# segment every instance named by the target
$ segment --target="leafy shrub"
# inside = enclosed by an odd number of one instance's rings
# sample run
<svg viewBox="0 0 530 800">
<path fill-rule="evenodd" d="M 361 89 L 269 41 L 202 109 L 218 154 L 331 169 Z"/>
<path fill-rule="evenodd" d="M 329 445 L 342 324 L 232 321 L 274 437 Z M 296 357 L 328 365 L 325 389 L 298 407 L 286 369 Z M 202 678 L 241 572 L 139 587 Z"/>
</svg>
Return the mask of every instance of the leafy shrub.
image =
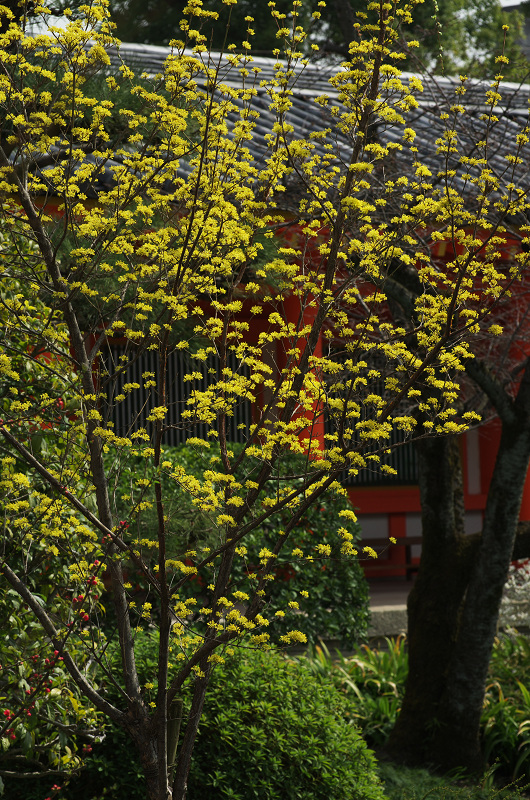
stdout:
<svg viewBox="0 0 530 800">
<path fill-rule="evenodd" d="M 348 722 L 346 701 L 330 682 L 315 678 L 306 664 L 290 661 L 275 652 L 258 652 L 241 648 L 223 664 L 216 666 L 207 698 L 195 748 L 188 790 L 188 800 L 275 800 L 294 800 L 299 797 L 308 800 L 383 800 L 384 796 L 375 771 L 375 759 L 364 743 L 356 727 Z M 109 724 L 105 740 L 94 748 L 93 756 L 80 777 L 72 781 L 65 794 L 67 800 L 100 800 L 104 798 L 125 797 L 129 800 L 145 800 L 145 787 L 137 756 L 123 732 Z M 142 632 L 138 664 L 142 683 L 153 680 L 156 636 Z M 108 697 L 114 699 L 115 688 L 109 686 Z M 119 659 L 115 648 L 108 657 Z"/>
<path fill-rule="evenodd" d="M 270 617 L 278 610 L 285 612 L 285 616 L 275 618 L 268 631 L 274 643 L 289 630 L 294 628 L 303 632 L 311 643 L 324 636 L 339 639 L 343 646 L 349 646 L 365 638 L 369 619 L 368 586 L 362 570 L 356 558 L 345 558 L 340 551 L 342 540 L 337 531 L 344 523 L 338 512 L 352 508 L 347 498 L 333 494 L 322 498 L 319 507 L 312 509 L 294 530 L 292 536 L 292 549 L 304 552 L 305 558 L 294 556 L 288 560 L 278 559 L 268 590 Z M 216 546 L 216 530 L 207 514 L 196 507 L 188 491 L 184 491 L 164 471 L 161 476 L 170 536 L 168 543 L 168 556 L 174 557 L 197 545 Z M 119 477 L 112 490 L 119 519 L 133 503 L 153 499 L 154 468 L 143 459 L 124 455 L 129 461 L 127 470 L 122 463 L 116 473 Z M 247 550 L 246 565 L 242 562 L 234 567 L 233 581 L 239 590 L 245 590 L 246 574 L 252 573 L 259 562 L 262 548 L 273 548 L 291 513 L 287 509 L 244 538 Z M 202 477 L 204 470 L 210 468 L 210 461 L 219 457 L 213 445 L 207 452 L 185 445 L 165 448 L 163 461 L 184 468 L 187 473 Z M 144 508 L 127 521 L 138 533 L 138 539 L 154 538 L 156 531 L 156 515 L 153 508 Z M 281 473 L 293 476 L 290 481 L 282 480 L 282 488 L 288 485 L 295 486 L 305 471 L 305 457 L 293 454 L 282 458 Z M 204 586 L 211 579 L 205 569 L 193 579 Z M 317 555 L 316 547 L 319 543 L 330 546 L 330 556 Z M 190 582 L 179 593 L 185 598 L 187 590 L 196 594 L 197 586 Z M 130 476 L 146 478 L 146 485 L 138 489 Z M 271 497 L 278 487 L 272 480 L 268 492 Z M 235 443 L 230 446 L 236 455 L 242 446 Z M 120 499 L 124 494 L 132 498 L 124 505 Z M 298 609 L 291 609 L 288 603 L 298 603 Z"/>
<path fill-rule="evenodd" d="M 345 800 L 370 800 L 384 796 L 375 772 L 375 761 L 355 726 L 346 723 L 347 705 L 331 683 L 316 680 L 305 663 L 287 661 L 276 653 L 240 652 L 216 671 L 196 745 L 194 766 L 190 777 L 189 800 L 201 800 L 206 797 L 216 800 L 296 800 L 328 800 L 333 797 Z"/>
</svg>

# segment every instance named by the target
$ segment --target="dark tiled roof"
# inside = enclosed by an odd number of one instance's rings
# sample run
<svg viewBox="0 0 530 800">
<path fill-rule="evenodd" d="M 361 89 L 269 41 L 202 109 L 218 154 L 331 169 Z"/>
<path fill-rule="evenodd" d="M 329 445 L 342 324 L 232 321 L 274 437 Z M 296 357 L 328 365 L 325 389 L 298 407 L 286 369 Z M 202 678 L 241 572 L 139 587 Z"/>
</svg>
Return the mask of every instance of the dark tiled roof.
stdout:
<svg viewBox="0 0 530 800">
<path fill-rule="evenodd" d="M 464 97 L 455 93 L 461 82 L 459 77 L 421 76 L 424 91 L 417 93 L 418 107 L 407 115 L 406 126 L 415 129 L 417 136 L 413 146 L 418 148 L 417 158 L 428 166 L 434 177 L 446 168 L 444 158 L 436 153 L 436 141 L 444 136 L 445 131 L 454 127 L 458 130 L 458 153 L 451 156 L 450 167 L 457 169 L 456 184 L 463 184 L 459 174 L 470 170 L 458 163 L 461 155 L 478 155 L 476 144 L 487 137 L 489 165 L 499 177 L 508 179 L 506 155 L 514 151 L 516 137 L 529 116 L 530 85 L 502 82 L 499 88 L 501 99 L 492 110 L 498 121 L 488 122 L 483 119 L 484 115 L 491 117 L 492 107 L 486 103 L 486 96 L 491 87 L 488 81 L 468 80 Z M 328 83 L 339 67 L 317 63 L 296 69 L 292 84 L 292 104 L 285 121 L 294 126 L 297 137 L 306 137 L 313 132 L 329 126 L 332 122 L 329 108 L 339 104 L 338 91 Z M 248 146 L 257 164 L 263 160 L 267 151 L 264 136 L 272 129 L 275 119 L 269 108 L 269 101 L 265 89 L 259 87 L 259 81 L 271 82 L 275 74 L 275 59 L 253 58 L 252 66 L 261 70 L 256 82 L 257 94 L 253 105 L 261 115 L 255 126 L 255 135 Z M 116 67 L 123 61 L 137 72 L 153 75 L 162 72 L 165 60 L 171 51 L 168 47 L 123 43 L 119 51 L 109 50 L 112 65 Z M 237 68 L 232 67 L 226 57 L 211 53 L 210 64 L 219 66 L 223 83 L 236 87 L 242 84 Z M 402 142 L 403 125 L 384 124 L 381 120 L 373 133 L 379 143 Z M 350 139 L 335 128 L 329 140 L 343 162 L 347 163 L 351 150 Z M 405 146 L 395 157 L 397 170 L 410 171 L 413 159 Z M 517 180 L 526 187 L 528 183 L 528 148 L 523 148 L 526 158 L 517 172 Z M 314 99 L 325 94 L 331 98 L 328 107 L 323 109 Z M 461 103 L 466 110 L 453 121 L 454 114 L 450 108 Z M 406 84 L 414 76 L 404 73 L 401 80 Z M 449 119 L 441 118 L 448 113 Z"/>
<path fill-rule="evenodd" d="M 501 180 L 507 182 L 513 180 L 506 157 L 514 148 L 515 139 L 528 117 L 530 86 L 504 82 L 500 87 L 501 100 L 493 110 L 498 120 L 493 124 L 484 120 L 492 108 L 485 102 L 490 83 L 474 80 L 466 81 L 466 94 L 462 97 L 454 93 L 460 85 L 460 78 L 422 76 L 423 92 L 415 92 L 419 105 L 409 112 L 403 124 L 384 123 L 380 118 L 370 133 L 380 144 L 399 143 L 403 146 L 395 150 L 390 167 L 397 174 L 413 174 L 415 158 L 428 167 L 436 182 L 438 174 L 447 172 L 444 157 L 437 152 L 436 142 L 443 137 L 446 130 L 456 127 L 458 131 L 458 152 L 450 155 L 448 167 L 457 173 L 452 179 L 455 187 L 469 194 L 470 190 L 461 175 L 474 171 L 459 161 L 461 155 L 481 155 L 476 146 L 478 141 L 486 139 L 489 165 Z M 340 164 L 346 167 L 351 153 L 352 139 L 338 128 L 332 116 L 333 107 L 340 109 L 339 92 L 328 82 L 340 67 L 318 63 L 295 69 L 292 84 L 291 106 L 284 121 L 293 126 L 296 137 L 307 138 L 314 131 L 330 128 L 327 140 L 314 142 L 317 152 L 324 153 L 324 143 L 331 144 Z M 256 164 L 263 163 L 268 154 L 266 134 L 270 133 L 276 120 L 266 89 L 260 86 L 261 80 L 270 85 L 275 75 L 275 59 L 255 57 L 251 66 L 261 70 L 255 79 L 256 95 L 252 102 L 260 117 L 255 122 L 253 138 L 246 144 Z M 153 76 L 162 72 L 165 61 L 171 51 L 168 47 L 123 43 L 118 50 L 110 47 L 108 52 L 114 71 L 124 62 L 137 73 Z M 241 75 L 225 56 L 213 53 L 208 56 L 210 66 L 218 65 L 221 82 L 232 87 L 241 87 Z M 88 196 L 96 197 L 101 192 L 107 190 L 114 183 L 113 167 L 118 163 L 108 160 L 85 189 Z M 526 190 L 530 182 L 528 171 L 530 160 L 527 146 L 522 151 L 524 163 L 517 168 L 516 183 Z M 414 143 L 417 155 L 403 141 L 403 127 L 413 128 L 417 135 Z M 465 113 L 455 116 L 451 108 L 458 102 L 465 107 Z M 179 173 L 184 178 L 192 168 L 181 160 Z M 326 107 L 314 101 L 323 94 L 330 99 Z M 414 76 L 405 73 L 401 78 L 406 85 Z M 228 117 L 228 123 L 236 121 L 238 114 L 234 112 Z M 231 100 L 236 106 L 242 104 L 236 99 Z"/>
</svg>

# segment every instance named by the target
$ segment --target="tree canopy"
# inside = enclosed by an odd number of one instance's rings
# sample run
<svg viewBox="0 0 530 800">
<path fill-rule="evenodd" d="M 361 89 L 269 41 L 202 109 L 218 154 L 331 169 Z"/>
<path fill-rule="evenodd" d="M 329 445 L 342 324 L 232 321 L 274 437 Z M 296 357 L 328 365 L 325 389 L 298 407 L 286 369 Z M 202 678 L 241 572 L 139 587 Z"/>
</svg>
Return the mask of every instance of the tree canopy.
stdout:
<svg viewBox="0 0 530 800">
<path fill-rule="evenodd" d="M 412 71 L 432 70 L 442 74 L 464 73 L 477 77 L 484 77 L 495 74 L 495 58 L 502 50 L 511 59 L 504 78 L 524 78 L 528 70 L 528 64 L 519 46 L 523 33 L 523 15 L 517 10 L 504 13 L 499 0 L 439 0 L 427 0 L 413 7 L 411 24 L 401 31 L 401 42 L 406 68 Z M 206 0 L 204 7 L 218 16 L 202 20 L 202 29 L 210 48 L 220 51 L 233 44 L 240 53 L 244 41 L 251 41 L 255 55 L 271 56 L 278 43 L 277 33 L 283 23 L 271 15 L 268 3 L 257 3 L 252 0 L 241 0 L 236 4 L 225 4 L 219 0 Z M 373 21 L 377 20 L 377 9 L 362 0 L 305 0 L 297 12 L 300 23 L 311 32 L 304 46 L 309 54 L 311 43 L 318 43 L 322 55 L 335 62 L 348 57 L 349 42 L 357 36 L 355 25 L 360 13 Z M 180 25 L 187 4 L 186 0 L 110 0 L 110 7 L 116 36 L 123 41 L 167 46 L 171 40 L 180 38 Z M 292 19 L 291 0 L 277 0 L 275 8 L 289 23 Z M 65 6 L 77 8 L 82 0 L 71 3 L 56 3 L 51 6 L 60 14 Z M 412 40 L 419 41 L 419 49 L 411 51 L 407 43 Z M 319 18 L 311 18 L 316 11 Z"/>
</svg>

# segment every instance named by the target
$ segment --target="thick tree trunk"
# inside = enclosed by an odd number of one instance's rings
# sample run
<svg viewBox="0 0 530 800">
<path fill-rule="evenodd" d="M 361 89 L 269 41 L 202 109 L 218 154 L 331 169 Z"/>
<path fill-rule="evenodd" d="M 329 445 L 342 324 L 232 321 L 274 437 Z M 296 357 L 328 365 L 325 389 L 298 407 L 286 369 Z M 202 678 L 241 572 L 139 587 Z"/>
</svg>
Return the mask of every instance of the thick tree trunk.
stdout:
<svg viewBox="0 0 530 800">
<path fill-rule="evenodd" d="M 467 537 L 463 534 L 462 473 L 454 439 L 436 440 L 419 444 L 423 539 L 422 557 L 418 577 L 409 599 L 409 654 L 410 670 L 402 711 L 388 744 L 387 751 L 392 758 L 411 763 L 429 764 L 445 770 L 459 766 L 475 771 L 482 766 L 479 737 L 479 727 L 488 667 L 496 631 L 501 596 L 516 539 L 520 506 L 530 454 L 530 369 L 528 363 L 515 401 L 505 396 L 510 412 L 502 414 L 502 435 L 488 496 L 482 535 Z"/>
<path fill-rule="evenodd" d="M 498 614 L 502 593 L 514 547 L 521 501 L 530 453 L 530 427 L 527 420 L 517 419 L 513 425 L 504 425 L 493 477 L 489 491 L 480 546 L 471 572 L 456 638 L 447 672 L 445 690 L 442 694 L 433 748 L 444 767 L 463 765 L 478 769 L 481 765 L 479 727 L 488 668 L 497 628 Z"/>
<path fill-rule="evenodd" d="M 458 441 L 454 437 L 421 441 L 418 446 L 423 535 L 422 557 L 418 576 L 408 600 L 409 673 L 402 710 L 387 748 L 390 756 L 412 763 L 424 763 L 428 753 L 427 743 L 432 736 L 433 722 L 438 716 L 440 700 L 444 692 L 447 670 L 462 600 L 466 589 L 475 541 L 464 538 L 464 516 L 462 474 Z"/>
</svg>

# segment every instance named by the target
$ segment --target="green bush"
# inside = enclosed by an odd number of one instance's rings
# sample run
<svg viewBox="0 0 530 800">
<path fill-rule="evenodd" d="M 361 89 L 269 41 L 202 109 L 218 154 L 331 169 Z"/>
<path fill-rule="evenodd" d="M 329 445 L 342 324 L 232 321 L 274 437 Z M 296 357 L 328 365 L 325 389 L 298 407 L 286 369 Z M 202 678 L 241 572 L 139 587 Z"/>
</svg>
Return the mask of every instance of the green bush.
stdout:
<svg viewBox="0 0 530 800">
<path fill-rule="evenodd" d="M 212 800 L 328 800 L 333 797 L 342 800 L 373 800 L 384 797 L 375 769 L 375 761 L 355 726 L 346 721 L 347 704 L 330 682 L 318 681 L 303 663 L 289 662 L 276 653 L 239 652 L 214 674 L 212 691 L 209 696 L 195 749 L 195 759 L 190 777 L 189 800 L 201 800 L 206 797 Z"/>
<path fill-rule="evenodd" d="M 224 664 L 216 666 L 207 698 L 195 748 L 187 800 L 275 800 L 294 800 L 298 798 L 309 800 L 384 800 L 384 795 L 376 773 L 375 759 L 367 748 L 356 727 L 347 721 L 346 701 L 330 682 L 314 678 L 307 665 L 288 660 L 274 652 L 259 652 L 239 648 Z M 92 757 L 79 778 L 72 780 L 64 795 L 67 800 L 100 800 L 126 796 L 128 800 L 145 800 L 145 788 L 137 756 L 123 732 L 109 724 L 104 742 L 95 746 Z M 153 680 L 156 637 L 143 633 L 139 662 L 142 683 Z M 109 686 L 108 697 L 115 700 L 115 689 Z M 115 650 L 110 657 L 118 659 Z"/>
</svg>

